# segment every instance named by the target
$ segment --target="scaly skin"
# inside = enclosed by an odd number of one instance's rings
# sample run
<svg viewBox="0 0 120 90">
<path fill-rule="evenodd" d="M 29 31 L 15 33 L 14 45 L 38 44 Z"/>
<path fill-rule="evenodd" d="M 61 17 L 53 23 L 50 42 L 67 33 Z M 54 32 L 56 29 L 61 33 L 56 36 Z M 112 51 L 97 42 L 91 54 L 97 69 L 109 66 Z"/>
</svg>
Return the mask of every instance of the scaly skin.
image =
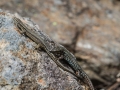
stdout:
<svg viewBox="0 0 120 90">
<path fill-rule="evenodd" d="M 48 48 L 48 44 L 47 46 L 45 42 L 41 36 L 37 33 L 39 32 L 37 32 L 32 28 L 24 23 L 19 19 L 15 17 L 13 17 L 13 19 L 14 23 L 19 30 L 20 33 L 25 35 L 37 44 L 38 48 L 39 50 L 39 48 L 43 48 L 45 51 L 50 57 L 59 67 L 75 76 L 81 80 L 83 82 L 88 85 L 90 90 L 94 90 L 94 88 L 89 78 L 85 72 L 84 72 L 80 66 L 76 61 L 76 59 L 73 54 L 69 52 L 66 48 L 61 45 L 57 44 L 55 45 L 58 45 L 56 49 L 55 47 L 55 50 L 52 52 L 52 50 L 51 52 Z M 75 72 L 75 73 L 71 71 L 67 68 L 61 63 L 59 62 L 59 58 L 57 57 L 56 56 L 53 52 L 54 52 L 56 52 L 56 51 L 60 52 L 59 51 L 63 52 L 61 54 L 63 57 L 62 58 L 69 63 L 70 67 L 72 67 L 72 68 Z M 52 42 L 56 43 L 53 41 L 52 41 Z M 44 37 L 43 35 L 42 37 Z"/>
<path fill-rule="evenodd" d="M 38 33 L 32 30 L 32 28 L 29 28 L 31 27 L 25 25 L 21 20 L 15 17 L 13 17 L 13 20 L 15 24 L 18 28 L 20 33 L 26 35 L 28 37 L 37 44 L 37 48 L 39 49 L 40 48 L 44 49 L 46 52 L 50 57 L 59 67 L 68 72 L 77 77 L 77 75 L 73 72 L 71 71 L 67 68 L 62 65 L 59 61 L 59 59 L 54 56 L 55 55 L 51 53 L 45 44 L 43 39 L 40 37 Z"/>
</svg>

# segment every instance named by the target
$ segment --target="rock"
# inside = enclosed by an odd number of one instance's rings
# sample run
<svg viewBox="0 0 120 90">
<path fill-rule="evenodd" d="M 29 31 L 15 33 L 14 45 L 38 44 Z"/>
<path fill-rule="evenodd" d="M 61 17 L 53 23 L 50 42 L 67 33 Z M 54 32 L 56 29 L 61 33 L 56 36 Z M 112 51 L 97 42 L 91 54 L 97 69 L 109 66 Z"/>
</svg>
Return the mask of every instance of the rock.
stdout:
<svg viewBox="0 0 120 90">
<path fill-rule="evenodd" d="M 105 0 L 104 4 L 103 3 L 104 2 L 98 2 L 101 3 L 103 4 L 98 6 L 103 9 L 101 10 L 104 10 L 104 8 L 107 8 L 106 11 L 96 10 L 100 13 L 98 18 L 97 16 L 91 16 L 93 23 L 92 23 L 84 27 L 81 31 L 76 44 L 76 56 L 83 59 L 88 61 L 89 62 L 93 63 L 98 66 L 104 65 L 119 66 L 120 64 L 120 56 L 119 58 L 120 52 L 120 42 L 119 35 L 120 37 L 120 32 L 119 27 L 120 29 L 120 23 L 119 25 L 120 19 L 118 18 L 120 15 L 120 13 L 117 12 L 119 12 L 118 9 L 112 10 L 110 10 L 114 8 L 110 8 L 115 6 L 110 2 L 109 3 L 107 2 Z M 108 3 L 108 5 L 110 5 L 110 7 L 104 5 L 105 3 Z M 91 12 L 95 12 L 91 9 L 90 8 Z"/>
<path fill-rule="evenodd" d="M 83 90 L 82 85 L 79 84 L 76 80 L 74 76 L 64 71 L 58 67 L 46 53 L 47 52 L 42 51 L 38 52 L 34 49 L 34 47 L 36 44 L 28 38 L 20 34 L 17 30 L 17 29 L 13 23 L 12 17 L 14 16 L 18 17 L 18 15 L 12 15 L 12 14 L 1 11 L 0 12 L 0 90 Z M 28 25 L 32 24 L 35 28 L 36 27 L 33 23 L 24 18 Z M 20 15 L 19 18 L 21 18 Z"/>
<path fill-rule="evenodd" d="M 79 63 L 84 70 L 87 68 L 90 73 L 87 74 L 90 76 L 95 87 L 98 90 L 105 87 L 110 87 L 103 84 L 103 82 L 99 83 L 99 80 L 96 80 L 96 77 L 89 71 L 94 71 L 100 77 L 108 82 L 113 83 L 116 81 L 116 76 L 120 70 L 120 38 L 119 40 L 120 32 L 120 0 L 34 0 L 30 2 L 29 0 L 0 0 L 0 8 L 5 10 L 9 10 L 11 12 L 16 12 L 23 16 L 32 18 L 40 27 L 45 32 L 53 39 L 57 42 L 62 44 L 66 46 L 66 48 L 72 51 L 76 56 Z M 22 56 L 26 57 L 26 54 Z M 21 53 L 23 53 L 22 50 Z"/>
<path fill-rule="evenodd" d="M 106 65 L 119 66 L 120 64 L 120 60 L 119 62 L 120 56 L 119 58 L 120 50 L 119 43 L 120 45 L 119 38 L 120 33 L 119 29 L 120 27 L 116 27 L 112 28 L 113 23 L 108 22 L 109 24 L 109 26 L 107 27 L 103 25 L 99 26 L 94 26 L 85 28 L 83 31 L 81 36 L 79 36 L 76 46 L 76 56 L 88 61 L 89 62 L 91 62 L 99 66 L 100 65 Z M 112 27 L 110 28 L 108 30 L 108 27 Z"/>
</svg>

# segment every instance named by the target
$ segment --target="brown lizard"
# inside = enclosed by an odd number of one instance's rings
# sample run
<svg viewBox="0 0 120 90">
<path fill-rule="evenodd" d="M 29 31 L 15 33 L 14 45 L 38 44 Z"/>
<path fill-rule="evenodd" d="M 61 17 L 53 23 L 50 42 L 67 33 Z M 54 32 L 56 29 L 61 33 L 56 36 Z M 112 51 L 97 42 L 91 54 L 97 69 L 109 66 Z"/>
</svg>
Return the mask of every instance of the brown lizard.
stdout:
<svg viewBox="0 0 120 90">
<path fill-rule="evenodd" d="M 17 27 L 18 28 L 20 33 L 26 35 L 28 37 L 37 44 L 37 49 L 41 48 L 45 50 L 50 57 L 59 67 L 68 72 L 69 72 L 75 76 L 78 76 L 76 74 L 65 67 L 58 61 L 60 60 L 56 58 L 49 50 L 44 42 L 44 41 L 39 35 L 37 32 L 33 31 L 31 27 L 27 26 L 19 19 L 15 17 L 13 17 L 14 22 Z"/>
<path fill-rule="evenodd" d="M 85 73 L 77 62 L 76 59 L 73 54 L 68 51 L 65 47 L 59 44 L 57 44 L 53 41 L 46 40 L 49 39 L 43 34 L 39 35 L 37 31 L 36 31 L 32 28 L 26 24 L 24 23 L 19 19 L 15 17 L 13 17 L 14 24 L 16 25 L 19 30 L 20 33 L 25 35 L 35 42 L 38 46 L 38 50 L 39 48 L 43 48 L 45 51 L 50 57 L 59 67 L 75 76 L 81 80 L 83 82 L 88 85 L 90 90 L 94 90 L 94 88 L 91 81 L 90 80 L 87 74 Z M 66 60 L 70 67 L 73 67 L 71 68 L 75 71 L 73 72 L 67 68 L 58 60 L 62 59 Z M 50 50 L 49 47 L 50 45 L 45 42 L 47 42 L 53 44 L 52 48 L 54 48 Z M 56 55 L 61 54 L 58 56 Z M 56 54 L 54 53 L 55 51 L 56 53 Z"/>
</svg>

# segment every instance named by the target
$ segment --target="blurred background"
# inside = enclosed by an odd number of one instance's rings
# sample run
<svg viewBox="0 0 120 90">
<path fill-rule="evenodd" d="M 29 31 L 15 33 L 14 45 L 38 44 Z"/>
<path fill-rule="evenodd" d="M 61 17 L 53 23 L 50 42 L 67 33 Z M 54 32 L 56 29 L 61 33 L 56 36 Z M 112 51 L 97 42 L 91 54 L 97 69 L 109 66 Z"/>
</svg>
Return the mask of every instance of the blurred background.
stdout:
<svg viewBox="0 0 120 90">
<path fill-rule="evenodd" d="M 63 45 L 74 54 L 77 58 L 78 62 L 85 71 L 88 74 L 92 81 L 94 86 L 98 90 L 102 89 L 103 90 L 120 90 L 120 0 L 0 0 L 0 9 L 7 11 L 11 13 L 17 13 L 23 17 L 27 17 L 31 19 L 32 19 L 32 21 L 39 25 L 40 29 L 44 31 L 46 33 L 54 40 L 59 43 Z"/>
</svg>

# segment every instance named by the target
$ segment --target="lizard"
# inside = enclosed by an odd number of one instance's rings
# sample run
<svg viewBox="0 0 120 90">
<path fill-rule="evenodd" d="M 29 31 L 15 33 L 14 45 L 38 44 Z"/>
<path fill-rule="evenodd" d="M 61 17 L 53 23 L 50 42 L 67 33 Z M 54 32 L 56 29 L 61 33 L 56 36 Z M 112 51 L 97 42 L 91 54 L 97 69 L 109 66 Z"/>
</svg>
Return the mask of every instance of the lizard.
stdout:
<svg viewBox="0 0 120 90">
<path fill-rule="evenodd" d="M 33 28 L 32 28 L 21 21 L 19 18 L 13 17 L 13 19 L 14 23 L 19 30 L 20 33 L 26 35 L 28 37 L 37 44 L 37 48 L 39 49 L 40 48 L 44 49 L 45 51 L 56 64 L 65 71 L 69 72 L 70 73 L 75 76 L 81 80 L 86 84 L 88 85 L 90 90 L 94 90 L 94 88 L 91 81 L 90 80 L 87 74 L 85 73 L 77 62 L 75 56 L 70 52 L 63 46 L 59 44 L 57 44 L 53 41 L 50 43 L 52 43 L 56 46 L 52 48 L 54 49 L 52 50 L 50 50 L 46 44 L 45 40 L 47 40 L 47 38 L 48 37 L 43 36 L 43 37 L 39 35 L 37 31 L 33 30 Z M 67 61 L 67 62 L 72 68 L 75 72 L 75 73 L 70 70 L 67 68 L 58 60 L 63 59 Z M 45 37 L 46 39 L 44 39 Z"/>
<path fill-rule="evenodd" d="M 29 28 L 31 27 L 25 25 L 21 20 L 15 17 L 13 17 L 13 20 L 15 24 L 18 28 L 20 33 L 26 35 L 27 36 L 33 41 L 37 44 L 37 49 L 41 48 L 45 50 L 46 52 L 50 57 L 59 67 L 68 72 L 77 77 L 77 75 L 76 74 L 65 67 L 58 61 L 60 60 L 56 58 L 49 50 L 46 45 L 44 41 L 39 35 L 38 33 L 32 30 L 32 28 Z"/>
</svg>

